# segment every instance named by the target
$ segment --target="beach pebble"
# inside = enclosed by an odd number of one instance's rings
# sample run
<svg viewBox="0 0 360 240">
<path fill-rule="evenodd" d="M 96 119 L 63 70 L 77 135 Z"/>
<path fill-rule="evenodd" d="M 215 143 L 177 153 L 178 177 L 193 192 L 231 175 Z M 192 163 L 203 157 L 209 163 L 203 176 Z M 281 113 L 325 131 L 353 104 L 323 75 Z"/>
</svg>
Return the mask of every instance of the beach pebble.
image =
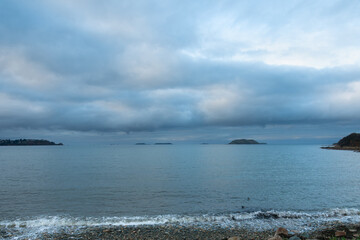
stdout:
<svg viewBox="0 0 360 240">
<path fill-rule="evenodd" d="M 346 236 L 346 232 L 344 231 L 336 231 L 335 233 L 335 237 L 342 237 Z"/>
<path fill-rule="evenodd" d="M 235 236 L 236 237 L 231 237 L 227 239 L 229 240 L 241 240 L 239 237 Z"/>
<path fill-rule="evenodd" d="M 276 235 L 278 235 L 282 237 L 288 237 L 288 233 L 287 229 L 281 227 L 279 228 L 278 228 L 275 234 Z"/>
<path fill-rule="evenodd" d="M 301 237 L 306 239 L 310 237 L 311 236 L 307 233 L 303 233 L 302 235 L 301 233 Z"/>
<path fill-rule="evenodd" d="M 275 235 L 275 236 L 268 239 L 269 240 L 282 240 L 282 237 L 278 236 L 280 235 Z"/>
</svg>

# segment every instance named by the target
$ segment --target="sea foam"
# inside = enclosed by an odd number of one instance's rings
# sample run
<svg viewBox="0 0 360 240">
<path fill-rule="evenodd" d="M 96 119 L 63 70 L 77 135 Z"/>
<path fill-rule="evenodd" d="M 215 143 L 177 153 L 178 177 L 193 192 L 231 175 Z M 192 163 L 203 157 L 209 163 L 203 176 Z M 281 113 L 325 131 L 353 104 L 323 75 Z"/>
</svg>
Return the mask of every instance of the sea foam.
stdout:
<svg viewBox="0 0 360 240">
<path fill-rule="evenodd" d="M 28 219 L 4 220 L 0 221 L 0 225 L 2 230 L 0 237 L 5 237 L 11 235 L 13 239 L 34 239 L 44 234 L 50 234 L 60 232 L 72 233 L 81 231 L 88 228 L 95 227 L 140 226 L 157 226 L 161 225 L 209 228 L 246 228 L 254 231 L 271 230 L 281 226 L 293 231 L 297 231 L 301 232 L 314 230 L 334 222 L 346 224 L 360 222 L 360 209 L 348 208 L 341 209 L 337 208 L 324 211 L 309 212 L 295 211 L 274 211 L 276 210 L 220 214 L 212 215 L 208 214 L 198 215 L 169 215 L 149 216 L 115 217 L 81 217 L 59 216 L 44 216 Z"/>
</svg>

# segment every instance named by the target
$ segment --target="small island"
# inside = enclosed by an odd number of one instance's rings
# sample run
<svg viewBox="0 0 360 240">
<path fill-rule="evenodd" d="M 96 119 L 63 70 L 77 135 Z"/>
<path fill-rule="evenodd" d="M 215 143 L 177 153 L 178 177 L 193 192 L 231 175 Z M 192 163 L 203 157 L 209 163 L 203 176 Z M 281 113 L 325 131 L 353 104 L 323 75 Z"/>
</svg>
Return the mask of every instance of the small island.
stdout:
<svg viewBox="0 0 360 240">
<path fill-rule="evenodd" d="M 351 134 L 343 138 L 339 141 L 331 146 L 321 147 L 323 149 L 342 150 L 350 150 L 360 152 L 360 133 L 351 133 Z"/>
<path fill-rule="evenodd" d="M 265 143 L 260 143 L 252 139 L 237 139 L 232 141 L 228 144 L 267 144 Z"/>
<path fill-rule="evenodd" d="M 168 143 L 167 142 L 163 143 L 155 143 L 155 145 L 172 145 L 172 143 Z"/>
<path fill-rule="evenodd" d="M 35 139 L 19 139 L 13 140 L 8 139 L 4 140 L 0 140 L 0 146 L 37 146 L 42 145 L 40 146 L 51 145 L 62 145 L 64 144 L 60 143 L 57 144 L 53 142 L 47 140 L 39 139 L 41 140 Z"/>
</svg>

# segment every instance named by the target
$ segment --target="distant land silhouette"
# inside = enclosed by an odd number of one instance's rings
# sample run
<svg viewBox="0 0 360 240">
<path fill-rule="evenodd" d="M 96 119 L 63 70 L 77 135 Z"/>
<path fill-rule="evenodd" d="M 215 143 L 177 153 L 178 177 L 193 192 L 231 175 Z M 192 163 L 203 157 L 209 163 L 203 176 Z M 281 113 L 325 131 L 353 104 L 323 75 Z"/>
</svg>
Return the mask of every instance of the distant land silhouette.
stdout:
<svg viewBox="0 0 360 240">
<path fill-rule="evenodd" d="M 47 140 L 39 139 L 41 140 L 35 139 L 19 139 L 13 140 L 8 139 L 4 140 L 0 140 L 0 146 L 29 146 L 48 145 L 62 145 L 64 144 L 60 143 L 57 144 L 53 142 Z"/>
<path fill-rule="evenodd" d="M 336 143 L 335 142 L 332 146 L 322 147 L 320 147 L 324 149 L 343 150 L 352 150 L 360 152 L 360 133 L 351 133 L 351 134 L 343 138 Z"/>
<path fill-rule="evenodd" d="M 252 139 L 237 139 L 232 141 L 228 144 L 267 144 L 265 143 L 260 143 Z"/>
</svg>

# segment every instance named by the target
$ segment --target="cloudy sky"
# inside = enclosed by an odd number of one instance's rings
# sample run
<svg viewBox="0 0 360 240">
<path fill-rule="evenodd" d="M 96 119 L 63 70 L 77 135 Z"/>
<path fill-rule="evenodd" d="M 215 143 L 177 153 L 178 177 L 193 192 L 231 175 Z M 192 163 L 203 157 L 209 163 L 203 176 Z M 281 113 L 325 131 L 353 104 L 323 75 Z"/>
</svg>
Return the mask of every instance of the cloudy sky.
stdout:
<svg viewBox="0 0 360 240">
<path fill-rule="evenodd" d="M 37 0 L 1 0 L 0 5 L 0 138 L 46 138 L 67 143 L 90 142 L 118 143 L 151 142 L 159 141 L 224 143 L 233 138 L 253 138 L 271 143 L 332 143 L 346 134 L 360 130 L 360 4 L 359 0 L 333 1 L 288 0 L 276 1 L 160 0 L 107 0 L 63 0 L 59 1 Z"/>
</svg>

